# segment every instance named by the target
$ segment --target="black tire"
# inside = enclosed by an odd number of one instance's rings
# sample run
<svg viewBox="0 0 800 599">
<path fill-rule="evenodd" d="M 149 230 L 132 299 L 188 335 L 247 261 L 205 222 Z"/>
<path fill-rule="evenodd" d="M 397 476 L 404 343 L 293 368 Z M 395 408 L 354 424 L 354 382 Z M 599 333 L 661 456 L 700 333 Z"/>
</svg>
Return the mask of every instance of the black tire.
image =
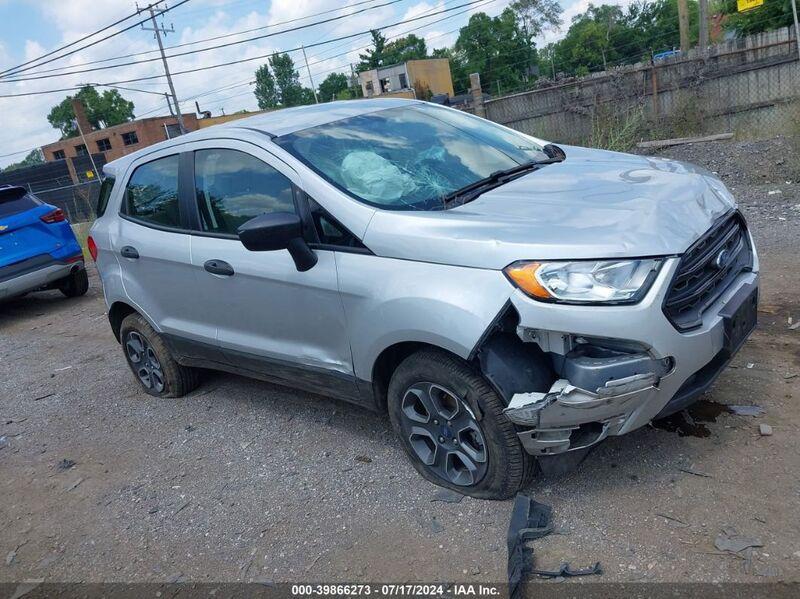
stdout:
<svg viewBox="0 0 800 599">
<path fill-rule="evenodd" d="M 503 413 L 505 405 L 484 379 L 462 360 L 443 351 L 426 348 L 406 358 L 393 373 L 388 390 L 388 410 L 392 425 L 416 470 L 430 482 L 476 498 L 489 499 L 508 499 L 530 482 L 535 470 L 535 459 L 525 452 L 516 434 L 515 426 Z M 424 412 L 429 411 L 424 405 L 425 387 L 430 389 L 429 397 L 436 419 L 429 413 L 426 421 Z M 442 431 L 436 439 L 431 438 L 431 430 Z M 466 407 L 467 411 L 453 410 L 457 402 L 459 410 Z M 431 464 L 426 464 L 421 456 L 425 456 Z M 484 451 L 476 451 L 482 444 Z M 466 464 L 471 461 L 474 469 Z M 445 466 L 441 466 L 442 454 Z M 478 433 L 472 428 L 477 425 Z"/>
<path fill-rule="evenodd" d="M 59 283 L 59 290 L 67 297 L 76 297 L 81 296 L 87 293 L 89 286 L 88 274 L 85 268 L 81 268 L 74 271 Z"/>
<path fill-rule="evenodd" d="M 145 392 L 156 397 L 180 397 L 194 390 L 199 384 L 199 370 L 183 366 L 175 361 L 160 335 L 138 314 L 131 314 L 122 321 L 120 331 L 120 340 L 128 365 Z"/>
</svg>

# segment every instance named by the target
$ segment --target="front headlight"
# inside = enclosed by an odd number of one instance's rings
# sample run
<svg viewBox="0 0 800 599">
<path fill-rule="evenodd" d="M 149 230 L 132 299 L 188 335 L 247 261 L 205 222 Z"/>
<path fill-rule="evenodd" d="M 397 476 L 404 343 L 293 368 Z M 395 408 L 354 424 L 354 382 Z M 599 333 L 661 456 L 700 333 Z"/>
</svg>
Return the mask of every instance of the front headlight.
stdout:
<svg viewBox="0 0 800 599">
<path fill-rule="evenodd" d="M 537 300 L 570 303 L 635 303 L 644 296 L 652 284 L 662 263 L 662 259 L 634 259 L 629 260 L 576 261 L 562 262 L 538 262 L 526 261 L 516 262 L 505 268 L 504 272 L 513 283 L 528 295 Z"/>
</svg>

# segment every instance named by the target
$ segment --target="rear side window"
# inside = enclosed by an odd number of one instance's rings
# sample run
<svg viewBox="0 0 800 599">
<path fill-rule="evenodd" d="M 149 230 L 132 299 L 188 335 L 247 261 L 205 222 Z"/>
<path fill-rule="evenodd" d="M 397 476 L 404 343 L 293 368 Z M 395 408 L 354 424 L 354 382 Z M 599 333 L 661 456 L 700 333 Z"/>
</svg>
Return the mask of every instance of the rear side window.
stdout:
<svg viewBox="0 0 800 599">
<path fill-rule="evenodd" d="M 144 164 L 135 169 L 126 187 L 125 196 L 124 213 L 139 220 L 163 226 L 176 228 L 180 227 L 180 218 L 178 196 L 178 175 L 179 155 L 173 155 Z"/>
<path fill-rule="evenodd" d="M 195 181 L 196 195 L 202 231 L 235 235 L 238 227 L 255 217 L 265 213 L 282 212 L 295 212 L 292 184 L 289 179 L 267 164 L 247 153 L 228 149 L 211 149 L 195 151 Z"/>
<path fill-rule="evenodd" d="M 0 218 L 9 216 L 20 213 L 39 206 L 40 202 L 34 197 L 26 192 L 23 188 L 15 187 L 7 189 L 0 189 Z"/>
<path fill-rule="evenodd" d="M 110 195 L 115 182 L 115 177 L 106 177 L 103 181 L 99 193 L 96 209 L 96 215 L 99 217 L 103 215 L 106 209 Z"/>
</svg>

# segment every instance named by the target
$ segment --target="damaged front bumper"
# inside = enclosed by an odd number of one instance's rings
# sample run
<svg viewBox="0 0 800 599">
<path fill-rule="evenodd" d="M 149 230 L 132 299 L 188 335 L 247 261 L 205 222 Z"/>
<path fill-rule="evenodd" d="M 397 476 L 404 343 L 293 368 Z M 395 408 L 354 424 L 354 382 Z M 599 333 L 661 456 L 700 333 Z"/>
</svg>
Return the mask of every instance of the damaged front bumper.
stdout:
<svg viewBox="0 0 800 599">
<path fill-rule="evenodd" d="M 518 335 L 523 341 L 537 343 L 553 360 L 558 379 L 545 393 L 514 393 L 506 410 L 506 416 L 524 430 L 517 434 L 526 451 L 534 455 L 550 455 L 589 447 L 610 436 L 621 435 L 643 426 L 652 420 L 683 408 L 708 389 L 739 348 L 750 329 L 738 338 L 732 338 L 731 327 L 740 325 L 741 312 L 739 305 L 757 296 L 758 272 L 742 273 L 704 314 L 702 326 L 687 333 L 678 331 L 665 316 L 661 309 L 664 294 L 678 261 L 673 259 L 666 265 L 648 296 L 639 305 L 608 307 L 573 306 L 535 302 L 520 293 L 511 298 L 520 317 Z M 750 311 L 755 318 L 754 302 Z"/>
</svg>

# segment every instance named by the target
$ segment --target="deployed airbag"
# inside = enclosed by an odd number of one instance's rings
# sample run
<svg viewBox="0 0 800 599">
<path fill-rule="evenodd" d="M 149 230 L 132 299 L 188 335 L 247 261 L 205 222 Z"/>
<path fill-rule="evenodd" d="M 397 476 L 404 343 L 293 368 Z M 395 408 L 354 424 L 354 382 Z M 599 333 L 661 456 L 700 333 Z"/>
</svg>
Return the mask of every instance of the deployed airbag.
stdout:
<svg viewBox="0 0 800 599">
<path fill-rule="evenodd" d="M 417 187 L 412 177 L 378 154 L 370 151 L 354 151 L 347 154 L 341 164 L 341 175 L 347 188 L 357 195 L 369 201 L 385 204 L 396 204 L 398 199 L 414 191 Z"/>
</svg>

